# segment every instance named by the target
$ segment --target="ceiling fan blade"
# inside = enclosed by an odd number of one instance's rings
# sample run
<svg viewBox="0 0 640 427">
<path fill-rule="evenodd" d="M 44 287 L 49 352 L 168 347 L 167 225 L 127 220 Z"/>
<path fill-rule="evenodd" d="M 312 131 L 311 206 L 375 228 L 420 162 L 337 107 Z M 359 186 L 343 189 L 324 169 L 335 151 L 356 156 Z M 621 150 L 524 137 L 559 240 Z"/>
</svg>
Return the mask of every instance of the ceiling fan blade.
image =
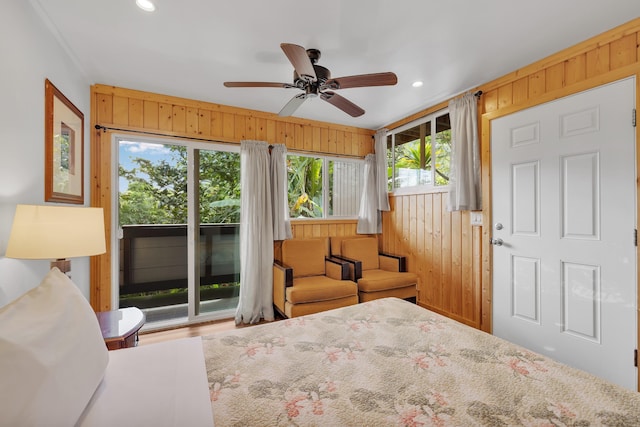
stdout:
<svg viewBox="0 0 640 427">
<path fill-rule="evenodd" d="M 307 98 L 306 92 L 301 94 L 297 95 L 290 100 L 282 109 L 278 114 L 280 116 L 289 116 L 293 114 L 302 104 Z"/>
<path fill-rule="evenodd" d="M 224 82 L 224 87 L 263 87 L 286 88 L 295 88 L 296 86 L 287 83 L 265 82 Z"/>
<path fill-rule="evenodd" d="M 343 97 L 330 91 L 320 93 L 321 98 L 331 104 L 353 117 L 358 117 L 364 114 L 365 112 L 364 110 L 355 104 Z"/>
<path fill-rule="evenodd" d="M 341 77 L 327 80 L 320 88 L 320 90 L 329 89 L 333 90 L 350 88 L 376 86 L 395 85 L 397 82 L 397 76 L 391 72 L 384 72 L 382 73 L 377 73 L 357 75 Z"/>
<path fill-rule="evenodd" d="M 280 46 L 293 66 L 297 74 L 302 78 L 306 80 L 313 81 L 317 79 L 314 67 L 304 47 L 298 45 L 286 43 L 282 43 Z"/>
</svg>

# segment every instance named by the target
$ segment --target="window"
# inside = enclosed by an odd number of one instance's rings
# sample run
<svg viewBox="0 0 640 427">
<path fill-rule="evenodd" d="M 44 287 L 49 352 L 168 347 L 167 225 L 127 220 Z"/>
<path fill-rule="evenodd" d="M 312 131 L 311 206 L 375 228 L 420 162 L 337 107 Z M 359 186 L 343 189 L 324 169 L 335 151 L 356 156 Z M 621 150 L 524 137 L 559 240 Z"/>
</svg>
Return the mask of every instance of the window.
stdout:
<svg viewBox="0 0 640 427">
<path fill-rule="evenodd" d="M 364 168 L 364 162 L 360 160 L 335 159 L 321 156 L 317 157 L 289 154 L 287 158 L 288 184 L 288 195 L 290 214 L 290 218 L 313 218 L 352 217 L 358 215 L 360 200 L 363 188 Z"/>
<path fill-rule="evenodd" d="M 449 180 L 451 145 L 451 129 L 448 111 L 441 111 L 390 132 L 387 137 L 388 181 L 390 192 L 400 188 L 415 187 L 440 187 L 448 185 Z"/>
</svg>

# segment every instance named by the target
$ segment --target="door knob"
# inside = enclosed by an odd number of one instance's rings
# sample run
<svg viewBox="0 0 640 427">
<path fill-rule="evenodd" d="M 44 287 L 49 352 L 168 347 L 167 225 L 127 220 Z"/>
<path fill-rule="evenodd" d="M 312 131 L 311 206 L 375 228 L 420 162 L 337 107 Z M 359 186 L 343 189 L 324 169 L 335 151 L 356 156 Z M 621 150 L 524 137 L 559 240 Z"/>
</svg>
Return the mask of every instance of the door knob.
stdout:
<svg viewBox="0 0 640 427">
<path fill-rule="evenodd" d="M 498 246 L 502 246 L 504 242 L 502 242 L 504 241 L 500 238 L 493 239 L 495 238 L 490 238 L 490 243 L 493 245 Z"/>
</svg>

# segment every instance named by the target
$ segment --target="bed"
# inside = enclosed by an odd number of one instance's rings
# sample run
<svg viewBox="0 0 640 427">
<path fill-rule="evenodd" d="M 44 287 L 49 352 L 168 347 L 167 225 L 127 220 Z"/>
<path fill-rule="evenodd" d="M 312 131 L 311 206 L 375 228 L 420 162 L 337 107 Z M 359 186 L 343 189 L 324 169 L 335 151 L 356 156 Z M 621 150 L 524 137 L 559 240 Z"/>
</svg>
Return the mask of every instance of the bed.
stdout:
<svg viewBox="0 0 640 427">
<path fill-rule="evenodd" d="M 386 298 L 306 316 L 197 337 L 107 352 L 96 317 L 84 296 L 66 275 L 53 268 L 40 285 L 0 310 L 0 426 L 178 426 L 201 427 L 216 426 L 472 426 L 578 426 L 595 425 L 640 426 L 640 394 L 619 387 L 399 299 Z"/>
<path fill-rule="evenodd" d="M 533 426 L 640 425 L 640 394 L 622 388 L 464 325 L 400 299 L 387 298 L 307 316 L 220 333 L 203 337 L 203 347 L 215 426 L 402 426 L 441 425 Z"/>
<path fill-rule="evenodd" d="M 48 427 L 154 426 L 165 427 L 170 426 L 209 427 L 213 425 L 202 346 L 200 337 L 178 340 L 108 352 L 95 313 L 77 286 L 55 267 L 46 275 L 41 284 L 0 309 L 0 427 L 18 427 L 25 426 Z"/>
</svg>

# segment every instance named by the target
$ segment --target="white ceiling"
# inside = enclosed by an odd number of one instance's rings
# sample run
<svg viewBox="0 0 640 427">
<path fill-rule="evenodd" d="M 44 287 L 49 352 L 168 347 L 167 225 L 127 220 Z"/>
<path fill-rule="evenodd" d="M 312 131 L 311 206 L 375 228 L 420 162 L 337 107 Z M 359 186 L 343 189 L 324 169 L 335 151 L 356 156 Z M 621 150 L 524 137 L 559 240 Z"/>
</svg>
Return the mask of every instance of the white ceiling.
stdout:
<svg viewBox="0 0 640 427">
<path fill-rule="evenodd" d="M 158 9 L 151 14 L 138 9 L 133 0 L 31 0 L 32 4 L 68 50 L 92 83 L 99 83 L 276 113 L 299 91 L 295 89 L 271 88 L 225 88 L 223 81 L 266 81 L 291 83 L 293 68 L 280 48 L 283 41 L 321 50 L 322 56 L 318 63 L 330 69 L 333 77 L 388 71 L 396 73 L 399 81 L 396 86 L 343 89 L 338 93 L 367 110 L 363 117 L 353 118 L 318 98 L 306 101 L 294 115 L 298 117 L 376 129 L 501 76 L 640 16 L 640 0 L 438 0 L 326 0 L 319 2 L 300 0 L 155 0 Z M 410 84 L 416 80 L 424 80 L 424 86 L 417 89 Z"/>
</svg>

